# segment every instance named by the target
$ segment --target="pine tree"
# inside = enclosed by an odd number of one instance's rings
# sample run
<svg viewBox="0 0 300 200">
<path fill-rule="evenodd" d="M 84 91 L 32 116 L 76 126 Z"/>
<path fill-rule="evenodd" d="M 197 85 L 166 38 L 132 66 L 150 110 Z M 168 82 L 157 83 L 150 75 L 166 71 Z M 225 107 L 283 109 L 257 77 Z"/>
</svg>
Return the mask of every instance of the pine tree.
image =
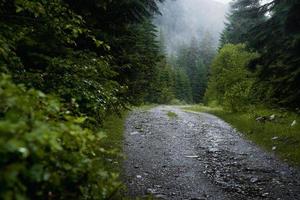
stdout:
<svg viewBox="0 0 300 200">
<path fill-rule="evenodd" d="M 224 44 L 229 43 L 236 44 L 240 43 L 244 43 L 248 41 L 249 33 L 250 30 L 257 25 L 262 23 L 265 19 L 264 13 L 260 12 L 260 0 L 237 0 L 231 3 L 230 12 L 227 17 L 227 21 L 225 24 L 225 29 L 221 35 L 220 44 L 221 48 Z"/>
<path fill-rule="evenodd" d="M 251 47 L 259 51 L 261 57 L 253 62 L 250 66 L 252 69 L 256 69 L 258 76 L 257 83 L 259 88 L 257 94 L 259 98 L 273 104 L 291 108 L 300 107 L 300 92 L 299 88 L 300 82 L 300 73 L 299 68 L 300 62 L 299 58 L 300 46 L 300 2 L 296 0 L 286 1 L 288 0 L 281 1 L 275 0 L 261 7 L 261 11 L 269 15 L 268 20 L 252 29 L 249 43 Z"/>
</svg>

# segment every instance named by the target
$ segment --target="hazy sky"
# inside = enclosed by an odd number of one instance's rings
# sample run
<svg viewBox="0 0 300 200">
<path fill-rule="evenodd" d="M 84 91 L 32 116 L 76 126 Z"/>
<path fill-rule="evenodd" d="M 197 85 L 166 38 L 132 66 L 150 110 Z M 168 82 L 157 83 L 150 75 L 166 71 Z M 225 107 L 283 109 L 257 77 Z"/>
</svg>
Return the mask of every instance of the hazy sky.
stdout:
<svg viewBox="0 0 300 200">
<path fill-rule="evenodd" d="M 167 0 L 162 4 L 160 4 L 160 10 L 162 14 L 157 17 L 155 21 L 156 24 L 163 40 L 164 41 L 167 52 L 171 54 L 175 52 L 183 45 L 188 45 L 194 40 L 201 41 L 205 38 L 209 37 L 213 45 L 216 46 L 218 45 L 219 38 L 222 31 L 224 27 L 225 15 L 227 11 L 227 7 L 223 1 L 229 1 L 227 0 L 217 0 L 223 2 L 223 4 L 219 3 L 216 3 L 216 0 Z"/>
<path fill-rule="evenodd" d="M 224 3 L 228 3 L 232 0 L 214 0 L 217 1 Z"/>
</svg>

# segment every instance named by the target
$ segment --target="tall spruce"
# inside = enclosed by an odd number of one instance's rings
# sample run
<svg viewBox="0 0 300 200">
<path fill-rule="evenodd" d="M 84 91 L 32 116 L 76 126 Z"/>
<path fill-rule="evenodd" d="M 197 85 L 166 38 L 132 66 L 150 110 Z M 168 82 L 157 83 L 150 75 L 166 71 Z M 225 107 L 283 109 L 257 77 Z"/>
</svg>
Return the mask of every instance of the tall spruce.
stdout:
<svg viewBox="0 0 300 200">
<path fill-rule="evenodd" d="M 285 0 L 281 1 L 275 0 L 261 7 L 261 11 L 268 15 L 268 20 L 265 22 L 255 27 L 250 33 L 252 36 L 249 40 L 250 47 L 256 49 L 262 56 L 251 63 L 250 68 L 255 69 L 258 75 L 257 82 L 258 86 L 257 96 L 261 99 L 272 104 L 278 105 L 290 108 L 295 108 L 300 106 L 300 92 L 299 88 L 300 82 L 300 72 L 299 68 L 300 62 L 299 56 L 300 48 L 300 2 L 296 0 Z"/>
<path fill-rule="evenodd" d="M 265 20 L 265 16 L 263 12 L 260 11 L 260 0 L 236 0 L 231 3 L 230 7 L 230 11 L 227 17 L 227 21 L 225 24 L 225 28 L 221 35 L 220 42 L 221 48 L 224 44 L 229 43 L 236 44 L 240 43 L 244 43 L 248 41 L 247 39 L 249 36 L 249 32 L 252 28 L 261 23 Z"/>
</svg>

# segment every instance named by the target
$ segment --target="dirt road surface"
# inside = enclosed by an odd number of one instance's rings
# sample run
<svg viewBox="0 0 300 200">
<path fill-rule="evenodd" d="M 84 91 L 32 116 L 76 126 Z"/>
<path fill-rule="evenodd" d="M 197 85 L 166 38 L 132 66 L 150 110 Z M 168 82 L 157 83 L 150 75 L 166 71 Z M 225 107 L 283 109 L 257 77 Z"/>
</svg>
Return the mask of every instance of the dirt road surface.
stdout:
<svg viewBox="0 0 300 200">
<path fill-rule="evenodd" d="M 131 112 L 126 123 L 126 129 L 124 147 L 126 158 L 124 162 L 124 179 L 128 188 L 128 196 L 133 197 L 151 195 L 158 199 L 223 200 L 265 199 L 286 200 L 300 200 L 300 175 L 299 171 L 278 160 L 275 156 L 261 149 L 246 139 L 229 125 L 215 116 L 204 113 L 193 113 L 185 112 L 178 107 L 172 106 L 159 106 L 148 111 L 135 110 Z M 167 112 L 177 113 L 175 117 L 168 117 Z"/>
</svg>

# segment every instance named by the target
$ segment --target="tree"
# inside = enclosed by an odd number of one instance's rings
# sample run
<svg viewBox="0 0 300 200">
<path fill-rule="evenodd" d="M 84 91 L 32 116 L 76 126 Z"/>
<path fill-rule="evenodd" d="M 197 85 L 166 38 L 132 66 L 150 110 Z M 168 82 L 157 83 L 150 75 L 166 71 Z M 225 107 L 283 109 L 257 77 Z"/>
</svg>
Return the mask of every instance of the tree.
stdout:
<svg viewBox="0 0 300 200">
<path fill-rule="evenodd" d="M 217 104 L 224 106 L 232 111 L 240 111 L 246 108 L 252 101 L 252 88 L 254 81 L 252 74 L 246 68 L 248 63 L 253 59 L 257 58 L 258 55 L 256 53 L 248 52 L 245 45 L 241 44 L 234 45 L 232 44 L 226 44 L 220 51 L 215 58 L 212 65 L 211 72 L 211 76 L 208 84 L 208 88 L 206 92 L 205 97 L 207 103 L 217 102 Z"/>
<path fill-rule="evenodd" d="M 199 43 L 194 37 L 191 41 L 190 45 L 188 46 L 183 45 L 178 52 L 178 54 L 176 64 L 177 68 L 184 70 L 189 80 L 192 93 L 192 102 L 198 103 L 201 102 L 203 97 L 206 86 L 207 78 L 207 66 L 204 65 L 201 55 L 202 52 L 204 56 L 204 49 L 201 53 Z"/>
<path fill-rule="evenodd" d="M 237 0 L 232 2 L 230 6 L 230 12 L 227 17 L 227 21 L 225 24 L 225 28 L 221 35 L 220 44 L 220 48 L 227 43 L 237 44 L 240 43 L 246 43 L 249 36 L 249 31 L 258 25 L 265 21 L 265 17 L 264 13 L 260 12 L 260 0 Z"/>
<path fill-rule="evenodd" d="M 299 66 L 300 62 L 299 58 L 300 46 L 300 25 L 299 21 L 300 3 L 299 1 L 279 1 L 275 0 L 261 7 L 261 12 L 269 14 L 269 18 L 263 23 L 255 27 L 250 33 L 252 36 L 249 40 L 249 46 L 257 50 L 261 55 L 260 57 L 252 62 L 250 66 L 251 69 L 257 71 L 257 84 L 258 86 L 257 97 L 262 100 L 269 103 L 289 108 L 296 108 L 300 106 L 300 93 L 299 89 L 300 81 L 300 75 Z"/>
<path fill-rule="evenodd" d="M 116 154 L 103 149 L 102 141 L 103 135 L 101 130 L 103 121 L 108 114 L 117 113 L 131 104 L 138 103 L 142 101 L 147 91 L 153 86 L 152 82 L 157 74 L 164 80 L 168 73 L 163 71 L 158 67 L 163 59 L 156 38 L 156 31 L 151 21 L 152 15 L 158 12 L 157 0 L 122 0 L 118 1 L 104 0 L 0 0 L 0 142 L 0 168 L 1 172 L 0 179 L 0 199 L 53 199 L 57 198 L 68 199 L 110 199 L 120 186 L 118 175 L 107 169 L 107 158 Z M 2 73 L 8 74 L 12 77 L 12 81 L 8 81 Z M 167 84 L 164 88 L 170 89 Z"/>
<path fill-rule="evenodd" d="M 191 84 L 187 75 L 185 71 L 184 70 L 179 68 L 175 72 L 175 92 L 176 98 L 184 102 L 188 103 L 192 103 L 192 91 Z"/>
</svg>

